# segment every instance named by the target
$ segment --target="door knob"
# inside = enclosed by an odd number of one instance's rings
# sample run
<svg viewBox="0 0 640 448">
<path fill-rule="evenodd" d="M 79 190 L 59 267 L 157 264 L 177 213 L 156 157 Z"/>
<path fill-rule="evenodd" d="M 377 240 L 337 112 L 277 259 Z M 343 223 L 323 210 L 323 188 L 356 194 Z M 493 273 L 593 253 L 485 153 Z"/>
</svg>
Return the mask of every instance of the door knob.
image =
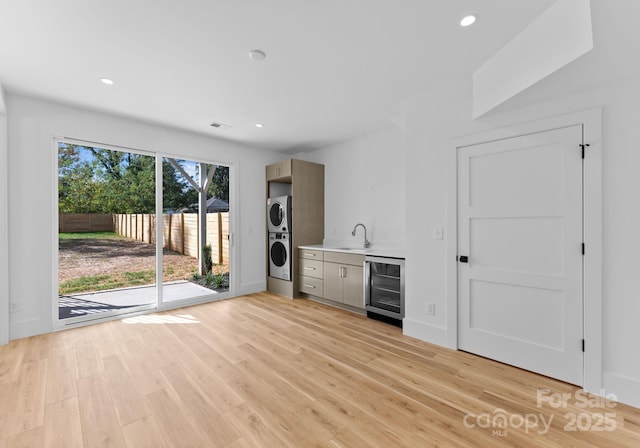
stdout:
<svg viewBox="0 0 640 448">
<path fill-rule="evenodd" d="M 459 262 L 464 263 L 468 263 L 468 256 L 460 256 L 458 257 L 459 261 Z"/>
</svg>

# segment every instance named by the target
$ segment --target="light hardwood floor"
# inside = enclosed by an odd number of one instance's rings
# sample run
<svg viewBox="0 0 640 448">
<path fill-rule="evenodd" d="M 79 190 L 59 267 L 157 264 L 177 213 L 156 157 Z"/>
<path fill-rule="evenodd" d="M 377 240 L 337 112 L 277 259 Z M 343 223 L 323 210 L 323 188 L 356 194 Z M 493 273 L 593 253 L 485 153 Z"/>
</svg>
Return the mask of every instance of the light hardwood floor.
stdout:
<svg viewBox="0 0 640 448">
<path fill-rule="evenodd" d="M 576 387 L 465 353 L 440 348 L 402 335 L 395 327 L 306 300 L 289 300 L 265 293 L 18 340 L 0 348 L 0 447 L 223 447 L 234 448 L 259 447 L 503 447 L 636 447 L 640 446 L 640 410 L 619 404 L 586 401 Z"/>
</svg>

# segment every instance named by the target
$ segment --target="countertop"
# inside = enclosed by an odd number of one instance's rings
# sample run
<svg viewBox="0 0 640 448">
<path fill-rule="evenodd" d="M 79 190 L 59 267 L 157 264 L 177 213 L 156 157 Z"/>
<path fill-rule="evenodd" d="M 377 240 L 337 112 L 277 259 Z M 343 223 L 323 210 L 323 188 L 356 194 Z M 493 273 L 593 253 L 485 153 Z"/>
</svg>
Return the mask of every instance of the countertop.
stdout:
<svg viewBox="0 0 640 448">
<path fill-rule="evenodd" d="M 366 256 L 375 256 L 397 258 L 405 259 L 403 248 L 395 246 L 383 246 L 377 247 L 374 245 L 366 249 L 361 248 L 330 244 L 318 244 L 316 245 L 307 245 L 299 246 L 299 249 L 304 249 L 328 251 L 357 254 L 362 254 Z"/>
</svg>

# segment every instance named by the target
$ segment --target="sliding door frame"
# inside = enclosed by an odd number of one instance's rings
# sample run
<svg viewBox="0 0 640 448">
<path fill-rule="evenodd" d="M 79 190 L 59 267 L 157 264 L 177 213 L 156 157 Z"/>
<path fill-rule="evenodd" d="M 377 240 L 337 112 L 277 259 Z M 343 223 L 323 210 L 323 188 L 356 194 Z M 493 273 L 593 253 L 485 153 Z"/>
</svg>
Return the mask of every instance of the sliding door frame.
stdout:
<svg viewBox="0 0 640 448">
<path fill-rule="evenodd" d="M 224 293 L 214 293 L 198 297 L 164 302 L 162 288 L 158 288 L 158 310 L 166 310 L 227 299 L 235 296 L 237 285 L 235 246 L 236 222 L 235 216 L 236 188 L 236 172 L 234 164 L 226 162 L 216 162 L 183 155 L 157 152 L 156 177 L 160 181 L 156 183 L 157 192 L 156 209 L 156 241 L 162 241 L 163 237 L 162 207 L 163 191 L 162 185 L 163 175 L 162 165 L 165 158 L 169 158 L 207 164 L 211 166 L 225 166 L 229 168 L 229 202 L 230 206 L 229 213 L 229 290 Z M 162 244 L 155 249 L 160 252 L 156 258 L 159 262 L 156 271 L 158 285 L 163 285 L 162 276 Z"/>
<path fill-rule="evenodd" d="M 52 150 L 54 177 L 54 185 L 52 189 L 52 243 L 54 256 L 52 266 L 52 289 L 54 301 L 52 299 L 53 331 L 96 323 L 144 314 L 151 312 L 173 309 L 187 306 L 221 300 L 233 297 L 238 286 L 235 236 L 237 232 L 236 205 L 237 198 L 236 167 L 233 163 L 225 162 L 214 162 L 183 155 L 148 151 L 73 138 L 53 136 Z M 155 303 L 112 311 L 107 311 L 93 315 L 63 319 L 59 319 L 59 282 L 58 278 L 59 258 L 59 239 L 58 234 L 59 224 L 58 191 L 59 187 L 58 172 L 58 159 L 59 143 L 65 143 L 123 152 L 128 152 L 155 158 L 155 196 L 156 234 L 155 255 L 156 277 L 155 286 L 156 290 Z M 165 158 L 172 158 L 208 164 L 214 166 L 229 166 L 229 276 L 230 282 L 228 291 L 224 293 L 212 294 L 194 298 L 164 302 L 163 295 L 163 174 L 162 165 Z"/>
<path fill-rule="evenodd" d="M 59 238 L 58 234 L 59 226 L 59 168 L 58 164 L 59 144 L 64 143 L 88 147 L 136 154 L 155 158 L 156 171 L 157 173 L 157 157 L 155 153 L 130 148 L 71 138 L 65 137 L 54 137 L 53 141 L 54 171 L 54 183 L 52 204 L 53 212 L 53 221 L 52 235 L 54 259 L 52 264 L 53 268 L 52 278 L 53 290 L 53 330 L 96 323 L 111 318 L 117 318 L 123 315 L 153 311 L 158 309 L 157 293 L 158 289 L 157 279 L 155 285 L 156 291 L 154 303 L 145 304 L 117 310 L 100 312 L 96 314 L 60 319 L 59 314 Z M 156 189 L 156 210 L 158 205 L 157 190 L 158 180 L 156 177 L 155 181 Z M 155 259 L 158 265 L 158 252 L 156 243 Z"/>
</svg>

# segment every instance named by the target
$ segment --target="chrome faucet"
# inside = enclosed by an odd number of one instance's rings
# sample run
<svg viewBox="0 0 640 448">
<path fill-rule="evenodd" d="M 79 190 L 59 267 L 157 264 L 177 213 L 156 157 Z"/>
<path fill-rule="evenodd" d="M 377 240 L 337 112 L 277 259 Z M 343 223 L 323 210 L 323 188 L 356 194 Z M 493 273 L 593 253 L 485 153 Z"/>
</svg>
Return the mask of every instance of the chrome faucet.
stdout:
<svg viewBox="0 0 640 448">
<path fill-rule="evenodd" d="M 370 243 L 368 239 L 367 238 L 367 230 L 364 224 L 360 223 L 359 223 L 355 225 L 353 230 L 352 232 L 352 236 L 354 236 L 356 235 L 356 231 L 359 225 L 360 226 L 364 229 L 364 248 L 368 248 L 370 245 Z"/>
</svg>

